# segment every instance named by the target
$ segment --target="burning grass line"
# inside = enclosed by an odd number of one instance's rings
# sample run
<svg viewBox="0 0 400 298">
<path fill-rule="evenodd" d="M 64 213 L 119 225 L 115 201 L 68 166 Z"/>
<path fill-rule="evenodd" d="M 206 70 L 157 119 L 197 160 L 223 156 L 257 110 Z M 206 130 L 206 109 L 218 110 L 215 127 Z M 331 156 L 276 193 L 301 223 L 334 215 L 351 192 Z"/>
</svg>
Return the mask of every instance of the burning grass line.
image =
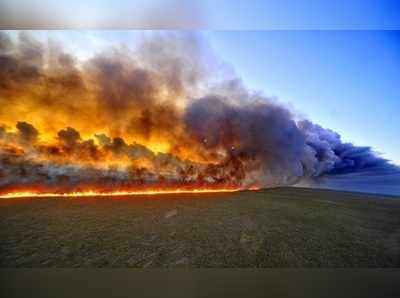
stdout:
<svg viewBox="0 0 400 298">
<path fill-rule="evenodd" d="M 60 193 L 46 193 L 24 192 L 16 192 L 0 195 L 0 198 L 6 199 L 9 198 L 15 198 L 38 197 L 93 197 L 100 196 L 104 197 L 111 196 L 121 196 L 144 195 L 171 194 L 185 194 L 208 193 L 220 193 L 237 192 L 246 189 L 235 188 L 237 189 L 200 189 L 188 190 L 184 189 L 166 190 L 159 190 L 137 191 L 127 191 L 105 192 L 88 191 L 82 192 Z"/>
</svg>

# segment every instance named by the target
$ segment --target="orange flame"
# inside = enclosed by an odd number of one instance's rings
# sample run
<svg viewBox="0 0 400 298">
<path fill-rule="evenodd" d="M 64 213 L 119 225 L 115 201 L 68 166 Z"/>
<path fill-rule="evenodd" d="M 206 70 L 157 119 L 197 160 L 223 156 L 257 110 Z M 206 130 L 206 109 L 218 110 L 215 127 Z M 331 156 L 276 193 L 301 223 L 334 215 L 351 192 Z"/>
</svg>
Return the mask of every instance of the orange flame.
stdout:
<svg viewBox="0 0 400 298">
<path fill-rule="evenodd" d="M 203 193 L 216 193 L 233 192 L 237 192 L 246 189 L 234 188 L 227 188 L 215 189 L 209 188 L 211 189 L 183 189 L 161 190 L 128 191 L 103 192 L 93 191 L 76 192 L 66 193 L 50 193 L 24 192 L 14 192 L 1 195 L 0 194 L 0 198 L 14 198 L 37 197 L 94 197 L 99 196 L 103 197 L 114 196 L 122 196 L 145 195 L 175 194 Z M 251 188 L 247 190 L 257 190 L 260 188 Z"/>
</svg>

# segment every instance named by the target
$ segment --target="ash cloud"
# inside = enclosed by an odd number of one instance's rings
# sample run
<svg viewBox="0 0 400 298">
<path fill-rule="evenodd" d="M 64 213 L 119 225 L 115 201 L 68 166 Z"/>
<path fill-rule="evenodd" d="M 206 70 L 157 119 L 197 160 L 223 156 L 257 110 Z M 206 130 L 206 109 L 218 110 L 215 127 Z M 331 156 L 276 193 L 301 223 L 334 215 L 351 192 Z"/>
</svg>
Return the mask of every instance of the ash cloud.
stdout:
<svg viewBox="0 0 400 298">
<path fill-rule="evenodd" d="M 239 105 L 229 104 L 226 98 L 214 96 L 197 99 L 186 111 L 185 121 L 190 135 L 198 141 L 208 152 L 217 154 L 218 149 L 222 149 L 232 156 L 245 156 L 252 160 L 265 176 L 269 176 L 274 181 L 267 181 L 274 184 L 287 183 L 303 175 L 301 160 L 304 153 L 305 143 L 305 136 L 298 128 L 289 111 L 284 107 L 264 101 L 252 102 Z M 267 178 L 260 176 L 260 183 Z"/>
<path fill-rule="evenodd" d="M 82 62 L 64 51 L 62 45 L 50 43 L 47 47 L 23 32 L 15 41 L 3 32 L 0 36 L 0 106 L 0 188 L 1 193 L 17 190 L 57 191 L 62 192 L 96 189 L 105 191 L 165 187 L 271 187 L 281 185 L 303 185 L 372 191 L 375 186 L 378 191 L 399 195 L 400 169 L 375 153 L 372 149 L 342 142 L 339 134 L 306 120 L 298 120 L 288 108 L 272 99 L 246 89 L 237 77 L 217 79 L 212 75 L 219 66 L 210 66 L 212 60 L 203 42 L 194 35 L 163 34 L 144 41 L 137 49 L 113 48 Z M 164 144 L 162 152 L 158 152 L 160 144 Z"/>
<path fill-rule="evenodd" d="M 59 140 L 64 146 L 68 148 L 72 148 L 75 147 L 79 140 L 81 139 L 80 134 L 78 131 L 73 128 L 69 127 L 66 127 L 68 128 L 59 131 L 57 135 Z"/>
<path fill-rule="evenodd" d="M 21 135 L 22 140 L 29 143 L 33 143 L 36 142 L 37 138 L 39 133 L 37 129 L 32 126 L 31 124 L 24 122 L 17 122 L 16 127 L 18 130 L 20 137 Z"/>
<path fill-rule="evenodd" d="M 370 147 L 356 146 L 350 143 L 343 143 L 339 134 L 331 130 L 322 127 L 307 120 L 295 121 L 293 116 L 288 109 L 278 104 L 269 102 L 267 98 L 259 98 L 255 101 L 242 97 L 241 104 L 230 103 L 228 98 L 211 96 L 196 100 L 186 111 L 185 118 L 189 134 L 212 154 L 222 148 L 232 156 L 245 155 L 254 161 L 257 166 L 261 171 L 255 179 L 257 183 L 265 186 L 274 185 L 287 185 L 300 184 L 305 181 L 310 185 L 318 187 L 341 186 L 347 190 L 353 184 L 353 190 L 364 191 L 359 181 L 365 179 L 365 184 L 372 183 L 367 189 L 372 190 L 375 181 L 378 191 L 393 193 L 394 186 L 399 182 L 400 169 L 375 153 Z M 347 183 L 340 184 L 338 177 L 348 177 Z M 355 183 L 351 184 L 354 176 Z M 387 185 L 381 183 L 386 180 Z"/>
</svg>

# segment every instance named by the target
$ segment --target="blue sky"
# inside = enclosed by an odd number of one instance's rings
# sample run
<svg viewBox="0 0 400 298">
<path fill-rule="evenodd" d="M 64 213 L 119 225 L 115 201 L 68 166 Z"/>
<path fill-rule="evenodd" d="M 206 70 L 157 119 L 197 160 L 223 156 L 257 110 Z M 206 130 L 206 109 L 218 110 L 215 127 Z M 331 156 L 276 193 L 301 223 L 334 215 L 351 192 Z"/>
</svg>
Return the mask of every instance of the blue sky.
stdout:
<svg viewBox="0 0 400 298">
<path fill-rule="evenodd" d="M 257 29 L 343 29 L 400 29 L 400 23 L 399 13 L 400 9 L 400 3 L 396 0 L 283 0 L 221 0 L 217 1 L 209 0 L 193 1 L 202 7 L 204 19 L 209 28 L 218 29 L 252 30 Z"/>
</svg>

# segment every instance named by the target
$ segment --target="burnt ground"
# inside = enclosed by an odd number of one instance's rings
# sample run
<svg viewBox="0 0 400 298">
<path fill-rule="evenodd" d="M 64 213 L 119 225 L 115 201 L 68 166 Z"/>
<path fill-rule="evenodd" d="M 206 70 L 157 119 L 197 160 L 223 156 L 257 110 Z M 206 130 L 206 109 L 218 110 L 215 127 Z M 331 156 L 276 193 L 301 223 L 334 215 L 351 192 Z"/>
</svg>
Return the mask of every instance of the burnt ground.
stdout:
<svg viewBox="0 0 400 298">
<path fill-rule="evenodd" d="M 34 198 L 0 199 L 0 267 L 205 267 L 400 267 L 400 198 L 344 192 L 296 188 L 277 188 L 268 190 L 232 193 L 163 195 L 151 196 L 65 198 Z"/>
</svg>

